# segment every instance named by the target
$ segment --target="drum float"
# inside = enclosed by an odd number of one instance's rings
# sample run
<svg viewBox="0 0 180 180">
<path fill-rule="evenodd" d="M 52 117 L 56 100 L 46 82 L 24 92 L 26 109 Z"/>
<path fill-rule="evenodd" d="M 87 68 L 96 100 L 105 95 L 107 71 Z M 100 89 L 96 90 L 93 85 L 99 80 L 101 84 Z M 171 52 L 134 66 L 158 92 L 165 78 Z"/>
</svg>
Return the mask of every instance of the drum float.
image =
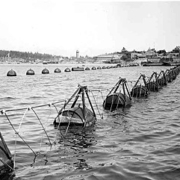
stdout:
<svg viewBox="0 0 180 180">
<path fill-rule="evenodd" d="M 123 108 L 131 106 L 131 96 L 127 87 L 126 83 L 126 79 L 122 78 L 120 78 L 118 82 L 116 84 L 111 90 L 106 97 L 106 98 L 103 103 L 103 106 L 105 110 L 108 110 L 113 111 L 119 108 Z"/>
<path fill-rule="evenodd" d="M 146 84 L 147 89 L 150 91 L 154 92 L 158 92 L 160 88 L 160 87 L 157 81 L 157 74 L 158 73 L 154 72 L 153 73 L 149 79 Z"/>
<path fill-rule="evenodd" d="M 141 74 L 137 81 L 133 87 L 131 91 L 131 95 L 132 97 L 136 97 L 140 98 L 143 97 L 147 97 L 149 93 L 148 88 L 147 90 L 146 84 L 145 75 Z M 142 84 L 138 84 L 141 82 L 140 81 L 142 81 L 143 85 Z"/>
<path fill-rule="evenodd" d="M 58 114 L 54 121 L 54 125 L 59 127 L 60 128 L 64 126 L 69 128 L 70 127 L 80 126 L 83 127 L 88 127 L 94 125 L 96 121 L 96 115 L 93 107 L 88 94 L 88 90 L 86 86 L 79 86 L 77 90 L 75 92 L 65 104 L 61 109 Z M 74 98 L 74 102 L 73 100 Z"/>
</svg>

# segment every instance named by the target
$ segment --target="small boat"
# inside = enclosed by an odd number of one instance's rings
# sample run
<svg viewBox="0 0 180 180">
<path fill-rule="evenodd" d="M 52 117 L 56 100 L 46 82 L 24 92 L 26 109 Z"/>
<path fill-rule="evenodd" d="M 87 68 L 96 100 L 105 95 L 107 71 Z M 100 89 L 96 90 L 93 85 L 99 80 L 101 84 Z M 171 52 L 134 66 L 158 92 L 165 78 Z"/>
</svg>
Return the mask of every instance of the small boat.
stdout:
<svg viewBox="0 0 180 180">
<path fill-rule="evenodd" d="M 74 67 L 73 66 L 72 71 L 84 71 L 84 67 Z"/>
</svg>

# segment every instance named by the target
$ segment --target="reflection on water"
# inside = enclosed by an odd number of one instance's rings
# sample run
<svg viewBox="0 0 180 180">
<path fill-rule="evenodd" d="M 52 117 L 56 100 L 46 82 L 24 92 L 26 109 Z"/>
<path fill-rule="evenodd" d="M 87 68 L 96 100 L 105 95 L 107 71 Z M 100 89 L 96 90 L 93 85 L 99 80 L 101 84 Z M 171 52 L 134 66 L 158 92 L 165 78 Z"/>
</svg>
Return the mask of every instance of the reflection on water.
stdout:
<svg viewBox="0 0 180 180">
<path fill-rule="evenodd" d="M 98 119 L 96 125 L 88 129 L 73 129 L 64 137 L 58 129 L 53 126 L 53 121 L 57 114 L 56 108 L 53 105 L 36 108 L 35 110 L 40 120 L 40 122 L 37 117 L 31 110 L 26 112 L 24 110 L 10 113 L 10 119 L 14 126 L 20 133 L 24 139 L 36 153 L 36 157 L 33 153 L 14 132 L 4 115 L 0 115 L 1 123 L 0 129 L 11 151 L 15 156 L 16 167 L 14 179 L 22 180 L 37 179 L 86 179 L 90 180 L 97 179 L 131 179 L 135 180 L 146 179 L 178 179 L 180 175 L 179 166 L 179 152 L 180 148 L 179 141 L 180 134 L 179 132 L 180 124 L 179 103 L 180 105 L 179 91 L 180 75 L 176 79 L 158 92 L 151 93 L 147 99 L 134 99 L 130 108 L 113 112 L 103 111 L 102 106 L 103 98 L 106 94 L 115 84 L 119 77 L 125 77 L 128 81 L 129 87 L 132 87 L 133 81 L 136 81 L 141 72 L 149 77 L 154 71 L 158 72 L 168 67 L 132 67 L 80 72 L 73 72 L 67 73 L 63 72 L 58 74 L 52 73 L 57 65 L 46 66 L 50 69 L 50 74 L 44 75 L 40 73 L 43 67 L 39 65 L 30 67 L 37 72 L 35 76 L 26 76 L 25 71 L 30 68 L 28 65 L 15 65 L 12 67 L 4 65 L 0 67 L 0 74 L 1 86 L 0 91 L 1 109 L 9 109 L 23 107 L 30 107 L 42 104 L 48 104 L 69 98 L 77 88 L 78 84 L 86 85 L 91 89 L 101 89 L 103 92 L 97 91 L 94 95 L 94 105 L 97 114 L 103 114 Z M 18 77 L 7 77 L 3 74 L 12 68 L 17 71 Z M 58 110 L 62 106 L 62 103 L 56 105 Z M 45 128 L 47 135 L 45 133 L 43 127 Z M 43 126 L 39 123 L 42 122 Z M 65 66 L 59 68 L 65 68 Z"/>
</svg>

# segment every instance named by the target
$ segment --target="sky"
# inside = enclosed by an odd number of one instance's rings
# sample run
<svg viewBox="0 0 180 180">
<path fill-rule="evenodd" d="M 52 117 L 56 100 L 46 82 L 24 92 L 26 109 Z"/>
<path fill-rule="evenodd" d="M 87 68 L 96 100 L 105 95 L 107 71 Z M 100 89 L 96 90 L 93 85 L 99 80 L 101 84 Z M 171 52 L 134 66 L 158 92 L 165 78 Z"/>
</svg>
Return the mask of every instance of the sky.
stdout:
<svg viewBox="0 0 180 180">
<path fill-rule="evenodd" d="M 154 48 L 157 50 L 164 49 L 169 52 L 177 46 L 180 46 L 180 1 L 165 1 L 105 1 L 101 0 L 93 1 L 87 0 L 83 1 L 57 0 L 0 0 L 0 50 L 13 50 L 25 52 L 35 52 L 66 56 L 75 56 L 76 50 L 79 50 L 80 56 L 94 56 L 106 53 L 121 51 L 124 46 L 128 51 L 137 50 L 146 50 L 149 48 Z"/>
</svg>

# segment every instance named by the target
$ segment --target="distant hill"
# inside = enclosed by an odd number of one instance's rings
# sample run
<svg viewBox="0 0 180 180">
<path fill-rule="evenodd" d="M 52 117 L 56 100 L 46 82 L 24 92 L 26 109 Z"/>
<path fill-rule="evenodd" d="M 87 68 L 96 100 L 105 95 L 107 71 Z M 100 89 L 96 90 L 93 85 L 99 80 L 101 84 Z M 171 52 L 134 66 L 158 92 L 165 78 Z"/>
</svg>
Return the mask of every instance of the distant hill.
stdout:
<svg viewBox="0 0 180 180">
<path fill-rule="evenodd" d="M 27 52 L 14 51 L 0 50 L 0 58 L 4 58 L 8 57 L 13 58 L 17 58 L 27 60 L 37 60 L 35 59 L 44 60 L 57 59 L 58 57 L 58 59 L 62 57 L 63 56 L 57 56 L 49 54 L 43 54 L 36 52 L 37 53 Z"/>
</svg>

